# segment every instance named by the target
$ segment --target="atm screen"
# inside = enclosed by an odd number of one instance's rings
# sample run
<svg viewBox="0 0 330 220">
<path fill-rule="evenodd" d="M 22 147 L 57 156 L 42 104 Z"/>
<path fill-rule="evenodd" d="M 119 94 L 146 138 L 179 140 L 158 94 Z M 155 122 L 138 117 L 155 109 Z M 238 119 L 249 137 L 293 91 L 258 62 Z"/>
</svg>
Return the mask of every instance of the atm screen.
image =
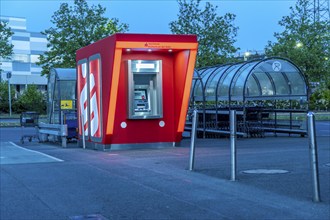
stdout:
<svg viewBox="0 0 330 220">
<path fill-rule="evenodd" d="M 147 90 L 145 89 L 138 89 L 140 90 L 135 90 L 134 93 L 134 99 L 137 100 L 146 100 L 147 98 Z"/>
</svg>

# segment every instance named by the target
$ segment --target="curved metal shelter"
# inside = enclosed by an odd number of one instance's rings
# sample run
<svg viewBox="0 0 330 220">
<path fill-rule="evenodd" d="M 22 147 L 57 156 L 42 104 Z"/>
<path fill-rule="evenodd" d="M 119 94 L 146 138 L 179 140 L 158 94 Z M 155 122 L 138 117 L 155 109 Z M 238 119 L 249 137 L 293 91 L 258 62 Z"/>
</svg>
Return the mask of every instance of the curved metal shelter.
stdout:
<svg viewBox="0 0 330 220">
<path fill-rule="evenodd" d="M 265 100 L 302 100 L 306 101 L 308 96 L 308 89 L 306 80 L 301 70 L 292 62 L 283 58 L 274 57 L 261 60 L 256 60 L 240 63 L 223 65 L 199 69 L 199 73 L 201 80 L 195 80 L 193 87 L 192 98 L 196 101 L 202 101 L 204 96 L 207 101 L 236 101 Z"/>
<path fill-rule="evenodd" d="M 292 113 L 306 112 L 308 107 L 308 85 L 303 73 L 294 63 L 287 59 L 278 57 L 265 58 L 265 59 L 207 67 L 199 69 L 195 75 L 192 86 L 190 107 L 194 108 L 203 109 L 203 128 L 208 127 L 207 123 L 211 123 L 213 127 L 218 127 L 218 121 L 227 121 L 230 109 L 234 109 L 238 111 L 238 115 L 242 122 L 242 130 L 246 130 L 246 124 L 252 120 L 260 122 L 261 118 L 267 118 L 272 113 L 271 117 L 275 120 L 275 128 L 277 123 L 277 112 L 289 113 L 290 123 L 290 128 L 292 131 Z"/>
</svg>

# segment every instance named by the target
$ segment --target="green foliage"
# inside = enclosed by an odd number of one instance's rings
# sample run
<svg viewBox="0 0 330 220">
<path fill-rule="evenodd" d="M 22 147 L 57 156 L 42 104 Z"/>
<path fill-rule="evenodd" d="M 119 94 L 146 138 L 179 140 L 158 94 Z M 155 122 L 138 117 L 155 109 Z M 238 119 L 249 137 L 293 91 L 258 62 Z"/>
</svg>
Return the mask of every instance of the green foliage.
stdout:
<svg viewBox="0 0 330 220">
<path fill-rule="evenodd" d="M 46 104 L 44 95 L 37 88 L 37 86 L 33 85 L 28 85 L 27 89 L 24 92 L 18 99 L 14 104 L 13 107 L 14 112 L 19 113 L 21 113 L 27 111 L 34 111 L 40 114 L 42 114 L 46 112 Z"/>
<path fill-rule="evenodd" d="M 54 13 L 51 21 L 55 26 L 48 29 L 43 32 L 47 37 L 49 51 L 45 52 L 45 54 L 40 56 L 40 60 L 37 64 L 43 66 L 42 75 L 48 74 L 50 68 L 55 67 L 70 68 L 74 68 L 76 65 L 75 55 L 77 50 L 114 33 L 119 32 L 124 32 L 128 30 L 128 24 L 120 24 L 118 19 L 110 19 L 102 16 L 104 15 L 106 9 L 97 4 L 97 6 L 93 5 L 89 7 L 86 0 L 74 0 L 74 6 L 71 6 L 67 3 L 62 3 L 59 10 Z"/>
<path fill-rule="evenodd" d="M 330 110 L 330 81 L 326 82 L 328 83 L 324 83 L 311 95 L 310 100 L 310 109 L 313 110 Z"/>
<path fill-rule="evenodd" d="M 0 112 L 5 113 L 9 113 L 9 102 L 8 85 L 8 81 L 4 81 L 0 82 Z M 11 85 L 10 89 L 11 95 L 11 102 L 12 104 L 15 103 L 15 90 L 14 86 Z"/>
<path fill-rule="evenodd" d="M 313 17 L 308 9 L 309 0 L 298 0 L 294 8 L 291 7 L 291 12 L 289 16 L 284 16 L 279 23 L 280 26 L 284 27 L 284 31 L 281 33 L 275 33 L 274 35 L 278 41 L 274 43 L 268 42 L 266 49 L 265 47 L 267 56 L 279 56 L 288 58 L 298 65 L 308 78 L 310 82 L 328 82 L 330 79 L 330 21 L 314 21 Z"/>
<path fill-rule="evenodd" d="M 10 59 L 12 54 L 13 54 L 13 48 L 14 46 L 10 43 L 9 42 L 9 38 L 14 34 L 11 30 L 11 28 L 7 26 L 7 22 L 3 21 L 0 21 L 0 58 L 5 59 Z M 0 74 L 2 71 L 0 67 L 0 69 Z"/>
<path fill-rule="evenodd" d="M 196 67 L 212 66 L 211 65 L 227 63 L 233 60 L 233 55 L 239 48 L 234 47 L 238 28 L 234 26 L 235 14 L 226 13 L 224 16 L 218 16 L 216 12 L 218 6 L 213 6 L 211 3 L 207 2 L 204 9 L 201 9 L 200 4 L 201 0 L 178 0 L 179 8 L 178 20 L 170 22 L 170 29 L 173 34 L 196 34 L 198 37 L 199 46 Z"/>
</svg>

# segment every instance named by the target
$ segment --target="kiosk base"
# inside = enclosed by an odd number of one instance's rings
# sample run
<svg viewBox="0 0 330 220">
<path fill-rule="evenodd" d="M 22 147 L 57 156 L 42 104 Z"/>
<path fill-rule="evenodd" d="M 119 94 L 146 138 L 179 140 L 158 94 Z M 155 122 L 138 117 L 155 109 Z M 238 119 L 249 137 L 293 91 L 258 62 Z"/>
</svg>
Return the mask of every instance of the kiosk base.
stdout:
<svg viewBox="0 0 330 220">
<path fill-rule="evenodd" d="M 102 144 L 91 142 L 86 142 L 85 145 L 87 149 L 99 150 L 104 151 L 121 150 L 140 149 L 158 149 L 172 147 L 177 147 L 181 145 L 181 142 L 164 142 L 150 143 L 146 143 L 126 144 Z M 78 146 L 82 147 L 83 145 L 82 140 L 79 140 L 78 142 Z"/>
</svg>

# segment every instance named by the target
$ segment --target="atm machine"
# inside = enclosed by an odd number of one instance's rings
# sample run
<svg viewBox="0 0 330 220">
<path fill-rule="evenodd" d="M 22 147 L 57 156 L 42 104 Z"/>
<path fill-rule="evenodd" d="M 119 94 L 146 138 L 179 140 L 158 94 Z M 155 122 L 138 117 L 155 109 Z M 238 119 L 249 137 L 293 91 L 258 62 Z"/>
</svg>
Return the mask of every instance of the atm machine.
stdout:
<svg viewBox="0 0 330 220">
<path fill-rule="evenodd" d="M 161 72 L 162 60 L 128 60 L 128 119 L 149 119 L 162 118 L 163 114 L 162 107 L 162 70 Z"/>
</svg>

